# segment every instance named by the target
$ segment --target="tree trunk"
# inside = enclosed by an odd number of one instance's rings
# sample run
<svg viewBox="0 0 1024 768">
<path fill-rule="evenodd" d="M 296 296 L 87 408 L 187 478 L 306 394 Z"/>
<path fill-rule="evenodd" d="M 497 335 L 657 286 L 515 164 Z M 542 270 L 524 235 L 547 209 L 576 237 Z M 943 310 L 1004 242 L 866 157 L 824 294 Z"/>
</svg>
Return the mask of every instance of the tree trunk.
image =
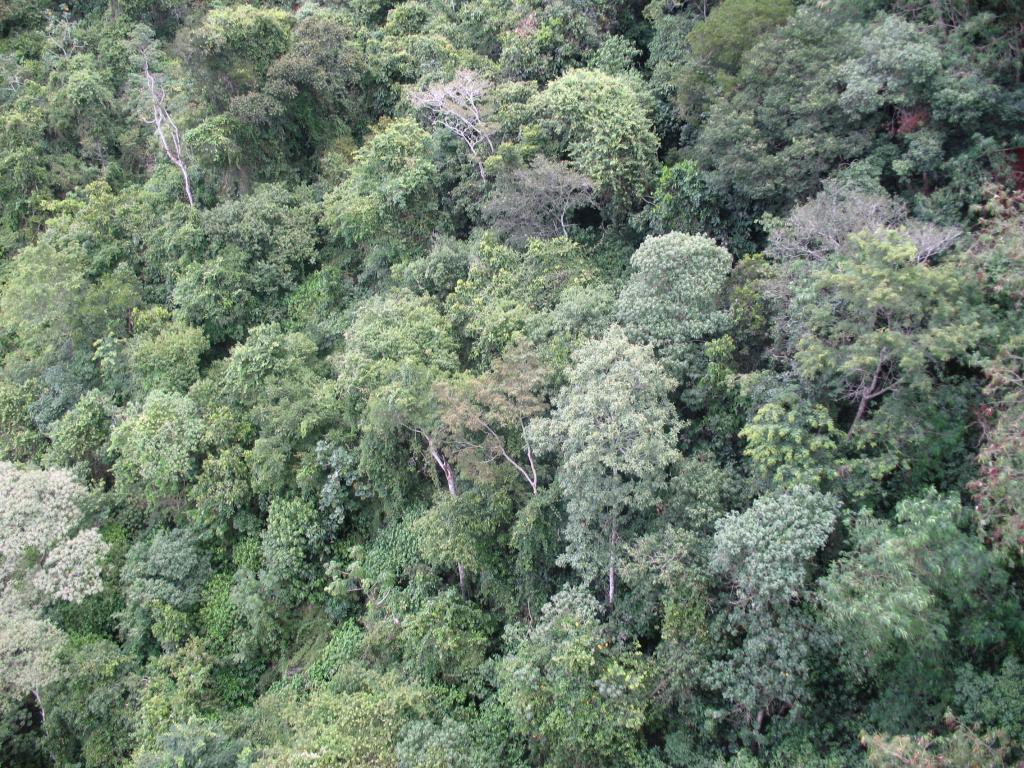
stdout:
<svg viewBox="0 0 1024 768">
<path fill-rule="evenodd" d="M 611 528 L 609 554 L 608 581 L 608 587 L 607 604 L 610 608 L 613 605 L 615 597 L 616 577 L 615 548 L 617 541 L 617 520 L 614 516 L 612 519 Z"/>
<path fill-rule="evenodd" d="M 427 442 L 429 452 L 437 465 L 445 476 L 447 488 L 449 493 L 452 498 L 457 498 L 458 492 L 454 469 L 450 463 L 446 458 L 437 448 L 431 438 L 424 433 L 422 433 Z M 460 594 L 464 599 L 466 596 L 466 577 L 464 565 L 460 561 L 457 565 Z"/>
<path fill-rule="evenodd" d="M 878 383 L 884 364 L 884 356 L 880 358 L 872 377 L 870 384 L 865 388 L 862 387 L 860 402 L 854 419 L 848 431 L 848 435 L 852 435 L 855 428 L 866 412 L 867 407 L 870 401 L 878 394 L 877 389 Z"/>
<path fill-rule="evenodd" d="M 40 713 L 41 718 L 41 722 L 45 722 L 46 712 L 38 692 L 36 689 L 32 689 L 31 692 L 35 700 Z"/>
</svg>

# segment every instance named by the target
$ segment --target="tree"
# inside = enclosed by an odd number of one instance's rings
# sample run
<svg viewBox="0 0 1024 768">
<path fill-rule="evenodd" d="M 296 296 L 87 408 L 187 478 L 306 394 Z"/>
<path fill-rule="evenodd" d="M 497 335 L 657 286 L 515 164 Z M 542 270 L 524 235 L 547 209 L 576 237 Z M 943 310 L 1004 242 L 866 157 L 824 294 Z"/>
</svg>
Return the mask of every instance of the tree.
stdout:
<svg viewBox="0 0 1024 768">
<path fill-rule="evenodd" d="M 434 768 L 441 765 L 451 768 L 496 768 L 515 764 L 508 761 L 508 755 L 501 754 L 487 738 L 490 734 L 483 732 L 485 727 L 474 720 L 466 722 L 446 717 L 442 722 L 420 721 L 411 723 L 404 729 L 402 739 L 396 746 L 397 768 Z"/>
<path fill-rule="evenodd" d="M 744 56 L 760 39 L 774 28 L 784 23 L 794 10 L 791 0 L 722 0 L 685 36 L 691 57 L 679 70 L 674 83 L 677 96 L 677 107 L 683 119 L 693 123 L 700 123 L 710 103 L 731 91 Z"/>
<path fill-rule="evenodd" d="M 437 171 L 431 157 L 430 136 L 410 119 L 400 119 L 383 125 L 354 155 L 352 164 L 345 179 L 324 197 L 324 221 L 329 231 L 345 245 L 358 251 L 362 256 L 361 272 L 365 277 L 377 279 L 391 265 L 405 261 L 419 248 L 425 247 L 435 227 L 438 208 Z"/>
<path fill-rule="evenodd" d="M 652 194 L 652 199 L 636 219 L 645 223 L 651 235 L 664 235 L 674 231 L 690 234 L 703 234 L 716 239 L 735 253 L 741 254 L 750 248 L 743 232 L 728 229 L 719 210 L 719 202 L 711 192 L 698 164 L 692 160 L 683 160 L 677 163 L 663 167 Z"/>
<path fill-rule="evenodd" d="M 82 528 L 84 515 L 80 505 L 86 492 L 66 470 L 21 469 L 7 462 L 0 462 L 0 527 L 4 532 L 0 545 L 0 668 L 0 711 L 7 710 L 9 702 L 31 694 L 43 720 L 47 717 L 41 694 L 43 689 L 62 675 L 57 655 L 66 637 L 42 612 L 43 606 L 56 601 L 80 602 L 102 589 L 101 567 L 109 547 L 95 528 Z"/>
<path fill-rule="evenodd" d="M 942 733 L 916 736 L 892 736 L 882 733 L 865 734 L 862 738 L 862 745 L 867 751 L 868 765 L 872 768 L 895 768 L 899 766 L 914 765 L 923 768 L 941 768 L 948 765 L 968 765 L 980 768 L 998 768 L 1008 763 L 1012 745 L 1001 732 L 979 733 L 966 724 L 960 723 L 952 713 L 947 713 Z"/>
<path fill-rule="evenodd" d="M 957 50 L 944 45 L 941 34 L 897 13 L 870 14 L 864 6 L 802 6 L 780 27 L 760 38 L 743 58 L 731 94 L 712 104 L 691 156 L 702 165 L 713 193 L 726 201 L 734 216 L 755 218 L 762 212 L 780 213 L 796 201 L 812 196 L 822 180 L 841 168 L 850 176 L 882 181 L 892 190 L 913 197 L 920 208 L 954 221 L 970 202 L 986 176 L 983 145 L 1001 142 L 1000 98 L 988 76 L 973 62 L 973 46 Z"/>
<path fill-rule="evenodd" d="M 427 682 L 439 681 L 446 685 L 472 691 L 480 681 L 482 664 L 486 663 L 491 646 L 492 619 L 482 610 L 460 598 L 453 589 L 426 601 L 420 609 L 403 622 L 400 638 L 404 662 L 412 674 L 419 675 Z"/>
<path fill-rule="evenodd" d="M 186 528 L 176 528 L 168 530 L 157 530 L 153 535 L 134 544 L 127 554 L 121 576 L 126 602 L 126 608 L 121 618 L 123 627 L 130 641 L 137 646 L 145 644 L 150 632 L 169 649 L 177 646 L 181 639 L 175 627 L 172 632 L 161 632 L 161 622 L 170 627 L 199 605 L 203 586 L 210 574 L 209 558 L 200 548 L 194 531 Z"/>
<path fill-rule="evenodd" d="M 90 263 L 85 249 L 78 241 L 57 247 L 44 239 L 19 251 L 8 266 L 0 298 L 0 328 L 16 336 L 21 355 L 29 358 L 37 370 L 91 350 L 93 342 L 111 333 L 123 337 L 131 311 L 140 301 L 138 279 L 125 267 L 119 267 L 94 280 L 89 277 Z M 17 363 L 16 356 L 7 363 Z"/>
<path fill-rule="evenodd" d="M 356 671 L 356 678 L 346 682 L 342 690 L 331 690 L 331 686 L 322 685 L 300 696 L 286 691 L 264 698 L 257 706 L 260 717 L 284 723 L 293 736 L 287 738 L 283 733 L 260 750 L 252 768 L 299 768 L 310 763 L 311 745 L 315 745 L 316 759 L 339 768 L 358 768 L 369 765 L 396 768 L 396 748 L 405 727 L 410 723 L 424 720 L 436 706 L 427 689 L 393 672 L 383 674 L 371 672 L 361 665 L 345 665 L 343 669 Z"/>
<path fill-rule="evenodd" d="M 365 393 L 384 383 L 396 364 L 406 362 L 438 371 L 454 371 L 457 367 L 456 345 L 451 336 L 450 325 L 428 298 L 416 296 L 406 290 L 398 290 L 371 298 L 356 307 L 353 321 L 345 335 L 345 347 L 337 362 L 338 374 L 355 383 Z"/>
<path fill-rule="evenodd" d="M 138 396 L 144 396 L 156 388 L 168 392 L 185 392 L 199 377 L 200 360 L 209 348 L 209 343 L 201 330 L 178 320 L 174 320 L 166 309 L 159 307 L 135 313 L 133 317 L 134 335 L 128 342 L 125 349 L 133 385 L 133 391 Z"/>
<path fill-rule="evenodd" d="M 178 170 L 181 175 L 186 199 L 192 208 L 195 204 L 188 167 L 189 156 L 182 134 L 168 109 L 168 101 L 164 74 L 152 70 L 155 53 L 155 44 L 151 37 L 144 35 L 137 50 L 140 65 L 142 82 L 149 108 L 149 116 L 143 118 L 144 122 L 153 126 L 154 133 L 165 156 Z"/>
<path fill-rule="evenodd" d="M 498 696 L 508 709 L 519 714 L 512 726 L 522 737 L 528 737 L 532 764 L 564 768 L 576 766 L 642 766 L 643 750 L 640 735 L 649 701 L 650 671 L 642 654 L 634 647 L 617 642 L 597 619 L 600 606 L 583 588 L 565 588 L 550 599 L 536 624 L 529 629 L 511 624 L 507 631 L 508 654 L 498 663 Z"/>
<path fill-rule="evenodd" d="M 841 508 L 835 498 L 799 485 L 790 491 L 759 497 L 748 510 L 721 519 L 716 526 L 711 563 L 712 570 L 727 579 L 731 607 L 728 619 L 730 632 L 739 637 L 741 643 L 713 666 L 712 681 L 754 734 L 762 734 L 772 716 L 784 715 L 809 699 L 808 674 L 817 645 L 823 639 L 808 610 L 813 559 L 827 541 Z"/>
<path fill-rule="evenodd" d="M 847 252 L 856 245 L 855 236 L 862 234 L 874 235 L 886 230 L 901 231 L 914 245 L 921 261 L 932 263 L 952 246 L 962 234 L 962 229 L 954 226 L 942 226 L 912 218 L 905 203 L 877 188 L 842 179 L 829 179 L 824 182 L 821 190 L 810 200 L 796 207 L 782 219 L 768 216 L 768 254 L 786 268 L 785 278 L 792 280 L 793 272 L 824 262 L 831 256 Z"/>
<path fill-rule="evenodd" d="M 701 373 L 703 366 L 701 350 L 703 342 L 724 331 L 728 320 L 728 312 L 722 307 L 724 286 L 732 264 L 730 254 L 705 235 L 670 234 L 647 238 L 631 258 L 632 274 L 618 297 L 618 318 L 631 340 L 652 345 L 667 369 L 685 385 Z"/>
<path fill-rule="evenodd" d="M 602 25 L 608 23 L 609 17 L 605 14 L 613 7 L 594 4 L 580 5 L 562 0 L 555 0 L 545 3 L 536 3 L 520 8 L 513 8 L 505 15 L 497 29 L 499 33 L 499 69 L 508 80 L 534 80 L 545 82 L 557 77 L 571 67 L 580 66 L 601 44 L 605 36 Z"/>
<path fill-rule="evenodd" d="M 315 507 L 300 500 L 276 498 L 270 504 L 266 528 L 262 536 L 262 555 L 261 582 L 272 592 L 282 596 L 286 604 L 298 603 L 307 592 L 310 584 L 314 579 L 315 569 L 308 562 L 318 553 L 323 551 L 331 533 L 329 520 L 324 520 Z"/>
<path fill-rule="evenodd" d="M 926 392 L 933 386 L 932 370 L 948 361 L 964 360 L 985 334 L 982 319 L 953 268 L 949 264 L 931 265 L 906 236 L 896 232 L 882 232 L 873 236 L 853 237 L 853 249 L 841 257 L 833 257 L 812 271 L 807 282 L 799 287 L 788 309 L 786 334 L 796 348 L 795 365 L 801 377 L 846 399 L 856 407 L 848 430 L 853 433 L 878 399 L 906 388 Z"/>
<path fill-rule="evenodd" d="M 561 237 L 550 240 L 531 240 L 524 253 L 488 240 L 482 242 L 466 279 L 460 282 L 446 300 L 448 318 L 468 343 L 470 359 L 484 366 L 488 365 L 519 338 L 546 340 L 556 322 L 560 301 L 575 289 L 600 287 L 593 284 L 599 279 L 581 246 L 566 238 Z"/>
<path fill-rule="evenodd" d="M 260 84 L 273 61 L 288 49 L 289 33 L 294 23 L 294 17 L 282 9 L 258 8 L 244 4 L 209 9 L 197 24 L 187 29 L 183 41 L 191 60 L 198 65 L 205 76 L 197 81 L 204 86 L 207 97 L 215 107 L 223 109 L 233 96 L 251 90 Z"/>
<path fill-rule="evenodd" d="M 677 456 L 676 435 L 679 426 L 667 396 L 672 384 L 649 348 L 631 344 L 622 329 L 615 325 L 599 340 L 589 342 L 574 354 L 565 387 L 555 398 L 552 417 L 532 423 L 529 433 L 538 442 L 561 456 L 556 478 L 567 501 L 569 519 L 564 533 L 568 544 L 558 563 L 570 566 L 588 585 L 605 578 L 607 605 L 614 604 L 619 564 L 625 545 L 650 515 L 667 481 L 665 470 Z"/>
<path fill-rule="evenodd" d="M 982 442 L 977 458 L 980 470 L 979 476 L 968 485 L 974 496 L 979 520 L 985 535 L 995 547 L 1019 559 L 1024 553 L 1024 511 L 1020 503 L 1024 489 L 1024 357 L 1012 350 L 1021 349 L 1022 337 L 1012 337 L 986 371 L 988 381 L 985 392 L 989 402 L 980 409 L 982 433 Z"/>
<path fill-rule="evenodd" d="M 183 723 L 176 723 L 167 731 L 157 736 L 153 746 L 140 752 L 131 763 L 132 768 L 174 768 L 185 765 L 195 768 L 235 768 L 248 762 L 245 758 L 240 756 L 246 745 L 240 740 L 227 736 L 219 725 L 196 719 Z"/>
<path fill-rule="evenodd" d="M 59 760 L 74 760 L 89 768 L 99 768 L 126 761 L 133 750 L 139 692 L 142 683 L 137 659 L 112 640 L 91 638 L 87 640 L 77 640 L 64 645 L 58 659 L 64 674 L 52 685 L 50 701 L 47 706 L 46 745 Z"/>
<path fill-rule="evenodd" d="M 503 606 L 509 606 L 512 601 L 509 582 L 511 567 L 507 533 L 515 521 L 515 497 L 506 486 L 495 484 L 479 486 L 464 484 L 458 481 L 453 495 L 448 489 L 435 493 L 431 505 L 409 526 L 415 537 L 419 554 L 426 563 L 450 571 L 454 566 L 463 600 L 469 597 L 469 576 L 476 576 L 475 585 L 481 597 Z"/>
<path fill-rule="evenodd" d="M 0 712 L 4 712 L 10 708 L 12 702 L 31 694 L 43 721 L 47 718 L 42 696 L 44 689 L 60 678 L 58 654 L 66 637 L 50 622 L 38 613 L 4 596 L 0 596 L 0 606 L 3 610 L 3 617 L 0 621 L 0 658 L 3 662 L 3 671 L 0 675 Z"/>
<path fill-rule="evenodd" d="M 81 528 L 85 518 L 81 507 L 86 491 L 67 470 L 21 469 L 7 462 L 0 462 L 0 526 L 5 532 L 0 548 L 0 585 L 6 594 L 29 587 L 50 600 L 80 601 L 102 589 L 101 563 L 109 548 L 95 528 Z"/>
<path fill-rule="evenodd" d="M 133 405 L 120 423 L 110 433 L 110 448 L 115 458 L 112 468 L 119 492 L 127 499 L 157 514 L 180 509 L 184 505 L 186 484 L 194 475 L 196 457 L 202 435 L 202 421 L 195 404 L 188 396 L 155 390 L 148 395 L 143 403 Z"/>
<path fill-rule="evenodd" d="M 997 190 L 985 208 L 985 216 L 980 223 L 976 240 L 960 260 L 964 268 L 976 274 L 986 297 L 997 307 L 1006 327 L 994 358 L 986 364 L 985 402 L 979 409 L 982 442 L 978 454 L 979 474 L 970 484 L 984 535 L 999 549 L 1019 559 L 1024 553 L 1024 514 L 1019 502 L 1024 482 L 1024 443 L 1022 443 L 1024 360 L 1019 353 L 1023 340 L 1018 312 L 1024 301 L 1024 194 Z"/>
<path fill-rule="evenodd" d="M 361 135 L 372 118 L 395 100 L 393 94 L 380 86 L 379 74 L 369 67 L 360 30 L 350 15 L 333 8 L 308 7 L 295 14 L 284 48 L 249 91 L 233 93 L 227 114 L 208 120 L 211 154 L 221 154 L 214 160 L 221 165 L 227 160 L 238 167 L 229 169 L 228 178 L 237 177 L 238 186 L 245 192 L 250 174 L 279 179 L 288 177 L 291 169 L 301 168 L 304 175 L 311 175 L 321 154 L 337 146 L 334 142 Z M 231 153 L 217 153 L 217 133 L 223 135 Z"/>
<path fill-rule="evenodd" d="M 843 434 L 835 427 L 828 411 L 824 406 L 802 400 L 791 392 L 786 392 L 782 397 L 760 407 L 749 422 L 737 434 L 745 440 L 744 455 L 750 458 L 759 475 L 773 487 L 783 489 L 796 485 L 804 485 L 819 488 L 836 479 L 838 471 L 836 464 L 838 444 Z"/>
<path fill-rule="evenodd" d="M 975 271 L 986 294 L 1002 306 L 1019 308 L 1024 301 L 1024 191 L 1014 191 L 997 188 L 992 191 L 991 197 L 982 209 L 983 215 L 974 241 L 961 258 L 965 268 Z"/>
<path fill-rule="evenodd" d="M 82 396 L 71 410 L 50 426 L 50 446 L 46 459 L 60 466 L 71 467 L 85 465 L 94 481 L 102 478 L 108 470 L 110 461 L 107 450 L 115 409 L 113 401 L 106 393 L 93 389 Z"/>
<path fill-rule="evenodd" d="M 592 70 L 573 70 L 551 83 L 548 88 L 533 98 L 529 106 L 538 127 L 556 155 L 567 157 L 577 171 L 592 180 L 598 196 L 611 211 L 628 211 L 638 202 L 652 180 L 657 144 L 647 113 L 645 102 L 637 92 L 635 82 L 626 76 L 615 76 Z"/>
<path fill-rule="evenodd" d="M 483 218 L 511 244 L 520 247 L 526 245 L 531 238 L 548 238 L 568 235 L 572 212 L 593 203 L 594 184 L 589 178 L 572 170 L 568 164 L 538 155 L 527 167 L 514 170 L 500 180 L 484 205 Z"/>
<path fill-rule="evenodd" d="M 0 460 L 9 461 L 22 461 L 31 460 L 44 445 L 44 440 L 30 416 L 29 408 L 34 388 L 27 385 L 19 386 L 7 380 L 0 380 Z"/>
<path fill-rule="evenodd" d="M 984 390 L 991 403 L 981 408 L 983 442 L 977 458 L 982 472 L 971 484 L 985 536 L 999 549 L 1019 558 L 1024 554 L 1024 521 L 1020 507 L 1020 490 L 1024 484 L 1024 448 L 1021 425 L 1024 420 L 1024 399 L 1021 395 L 1024 378 L 1024 359 L 1012 350 L 1020 348 L 1020 337 L 1014 337 L 1008 346 L 1002 349 L 988 372 L 988 384 Z"/>
<path fill-rule="evenodd" d="M 201 234 L 195 232 L 196 219 L 191 219 L 181 234 L 187 244 L 180 254 L 173 275 L 172 302 L 181 318 L 202 329 L 213 345 L 227 340 L 240 341 L 251 326 L 284 318 L 285 298 L 297 285 L 301 276 L 318 260 L 320 206 L 309 188 L 298 186 L 289 188 L 281 184 L 260 184 L 246 197 L 226 201 L 198 215 Z"/>
<path fill-rule="evenodd" d="M 220 452 L 203 464 L 210 472 L 201 482 L 202 490 L 231 489 L 231 496 L 204 499 L 205 512 L 211 512 L 225 501 L 223 509 L 245 509 L 249 489 L 267 499 L 286 495 L 297 488 L 313 463 L 317 441 L 336 416 L 332 409 L 323 409 L 323 399 L 334 396 L 326 365 L 318 359 L 315 343 L 305 334 L 285 331 L 277 322 L 251 327 L 245 343 L 236 345 L 217 376 L 204 382 L 209 389 L 196 388 L 196 397 L 203 396 L 205 410 L 235 431 L 220 436 L 213 431 L 207 433 Z M 237 447 L 245 446 L 244 455 L 239 457 Z M 240 459 L 244 459 L 245 469 L 239 467 Z"/>
<path fill-rule="evenodd" d="M 486 155 L 495 152 L 494 136 L 497 128 L 490 120 L 492 110 L 488 102 L 488 93 L 492 86 L 490 82 L 471 70 L 459 70 L 452 81 L 432 85 L 422 90 L 409 91 L 409 100 L 415 108 L 427 111 L 434 126 L 442 128 L 454 136 L 465 145 L 477 166 L 481 181 L 487 181 L 485 163 Z"/>
<path fill-rule="evenodd" d="M 544 390 L 551 373 L 541 360 L 537 352 L 524 342 L 493 362 L 490 370 L 479 376 L 450 382 L 440 381 L 437 386 L 442 422 L 449 433 L 455 463 L 466 475 L 479 479 L 487 476 L 491 467 L 502 462 L 514 469 L 525 481 L 533 494 L 537 494 L 540 482 L 535 454 L 529 438 L 528 429 L 529 422 L 547 411 Z"/>
<path fill-rule="evenodd" d="M 425 444 L 429 458 L 442 472 L 450 494 L 457 495 L 457 484 L 454 470 L 435 437 L 440 434 L 436 408 L 430 392 L 430 379 L 435 376 L 448 374 L 457 368 L 456 346 L 447 321 L 426 297 L 416 297 L 404 289 L 370 299 L 358 307 L 354 321 L 346 335 L 346 346 L 337 363 L 339 375 L 345 383 L 345 391 L 354 416 L 360 420 L 365 433 L 385 438 L 400 429 L 407 438 L 414 436 Z M 364 450 L 371 451 L 372 441 L 364 440 Z M 364 452 L 364 460 L 379 460 Z"/>
<path fill-rule="evenodd" d="M 856 678 L 870 681 L 888 693 L 875 715 L 890 729 L 925 727 L 943 714 L 943 707 L 949 705 L 954 681 L 947 673 L 952 659 L 990 657 L 1013 632 L 1022 612 L 1011 591 L 1007 572 L 998 566 L 996 556 L 970 531 L 961 530 L 957 522 L 965 517 L 957 495 L 941 496 L 933 490 L 916 498 L 906 498 L 896 505 L 894 525 L 865 515 L 855 522 L 851 551 L 835 562 L 821 584 L 819 594 L 828 626 L 839 635 L 841 660 Z M 911 691 L 927 691 L 928 695 L 914 703 Z"/>
</svg>

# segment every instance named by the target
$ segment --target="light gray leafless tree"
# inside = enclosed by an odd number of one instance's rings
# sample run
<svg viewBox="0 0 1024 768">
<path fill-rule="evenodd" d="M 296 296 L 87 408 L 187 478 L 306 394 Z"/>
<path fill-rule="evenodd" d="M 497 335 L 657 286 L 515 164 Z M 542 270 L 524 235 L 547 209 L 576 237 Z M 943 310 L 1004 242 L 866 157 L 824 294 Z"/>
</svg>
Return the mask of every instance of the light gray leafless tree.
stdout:
<svg viewBox="0 0 1024 768">
<path fill-rule="evenodd" d="M 161 148 L 170 162 L 178 168 L 183 180 L 184 192 L 190 206 L 195 207 L 186 158 L 187 152 L 179 128 L 167 108 L 167 95 L 164 85 L 164 78 L 161 74 L 153 72 L 151 66 L 151 51 L 149 47 L 142 47 L 139 51 L 141 62 L 143 83 L 147 94 L 151 117 L 143 118 L 146 123 L 152 125 Z"/>
<path fill-rule="evenodd" d="M 494 229 L 514 244 L 523 244 L 531 238 L 548 238 L 568 235 L 569 218 L 574 210 L 592 203 L 594 199 L 594 184 L 589 178 L 573 170 L 567 163 L 554 161 L 539 155 L 528 167 L 516 170 L 497 185 L 485 204 L 483 211 L 484 217 Z"/>
<path fill-rule="evenodd" d="M 492 83 L 472 70 L 460 70 L 450 82 L 433 84 L 424 89 L 409 91 L 409 99 L 413 106 L 428 113 L 433 125 L 442 127 L 464 143 L 477 166 L 482 181 L 487 179 L 484 163 L 487 154 L 493 153 L 495 147 L 493 139 L 497 129 L 496 125 L 489 121 L 490 109 L 487 99 Z"/>
</svg>

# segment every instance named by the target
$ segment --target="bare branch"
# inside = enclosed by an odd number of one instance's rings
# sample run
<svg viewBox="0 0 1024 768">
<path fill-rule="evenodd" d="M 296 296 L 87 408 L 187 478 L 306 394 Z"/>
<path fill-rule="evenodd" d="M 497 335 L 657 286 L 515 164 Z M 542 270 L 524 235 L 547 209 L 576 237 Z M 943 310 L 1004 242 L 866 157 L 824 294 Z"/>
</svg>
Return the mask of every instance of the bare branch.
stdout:
<svg viewBox="0 0 1024 768">
<path fill-rule="evenodd" d="M 432 85 L 423 90 L 409 92 L 409 99 L 415 108 L 427 111 L 434 126 L 440 126 L 460 139 L 467 147 L 478 168 L 481 179 L 487 181 L 484 165 L 485 153 L 494 153 L 493 137 L 497 128 L 488 121 L 489 108 L 485 99 L 492 86 L 491 82 L 470 70 L 459 70 L 452 81 Z"/>
<path fill-rule="evenodd" d="M 161 147 L 167 157 L 178 169 L 182 176 L 185 195 L 190 206 L 195 207 L 186 160 L 186 153 L 180 132 L 166 106 L 166 94 L 161 79 L 151 71 L 148 49 L 144 48 L 139 51 L 142 61 L 142 75 L 152 111 L 152 118 L 144 118 L 146 123 L 152 125 Z"/>
<path fill-rule="evenodd" d="M 518 169 L 497 184 L 484 206 L 483 215 L 492 227 L 515 245 L 525 244 L 530 238 L 547 238 L 568 235 L 568 220 L 573 211 L 592 203 L 594 186 L 589 178 L 571 169 L 567 163 L 555 161 L 538 155 L 527 168 Z"/>
</svg>

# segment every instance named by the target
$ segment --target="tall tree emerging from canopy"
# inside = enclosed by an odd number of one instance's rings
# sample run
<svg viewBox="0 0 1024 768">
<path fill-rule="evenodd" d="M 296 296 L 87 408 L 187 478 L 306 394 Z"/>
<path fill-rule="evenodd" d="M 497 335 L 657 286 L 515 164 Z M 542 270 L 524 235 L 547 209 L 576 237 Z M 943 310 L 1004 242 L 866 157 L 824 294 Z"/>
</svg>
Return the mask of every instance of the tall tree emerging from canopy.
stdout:
<svg viewBox="0 0 1024 768">
<path fill-rule="evenodd" d="M 657 237 L 649 237 L 631 257 L 632 273 L 619 298 L 618 307 L 619 320 L 632 341 L 652 344 L 667 370 L 684 382 L 701 372 L 702 342 L 725 330 L 729 313 L 722 305 L 722 294 L 732 261 L 730 254 L 705 235 L 690 235 L 674 232 Z"/>
<path fill-rule="evenodd" d="M 667 396 L 673 384 L 655 358 L 651 348 L 632 344 L 619 326 L 612 326 L 600 340 L 591 341 L 574 354 L 566 385 L 556 398 L 553 417 L 532 425 L 538 441 L 559 451 L 561 456 L 558 481 L 567 500 L 569 517 L 565 533 L 568 545 L 559 562 L 574 569 L 589 584 L 607 578 L 606 603 L 614 604 L 621 553 L 636 527 L 653 511 L 659 492 L 667 486 L 666 469 L 677 457 L 676 434 L 679 426 Z"/>
</svg>

